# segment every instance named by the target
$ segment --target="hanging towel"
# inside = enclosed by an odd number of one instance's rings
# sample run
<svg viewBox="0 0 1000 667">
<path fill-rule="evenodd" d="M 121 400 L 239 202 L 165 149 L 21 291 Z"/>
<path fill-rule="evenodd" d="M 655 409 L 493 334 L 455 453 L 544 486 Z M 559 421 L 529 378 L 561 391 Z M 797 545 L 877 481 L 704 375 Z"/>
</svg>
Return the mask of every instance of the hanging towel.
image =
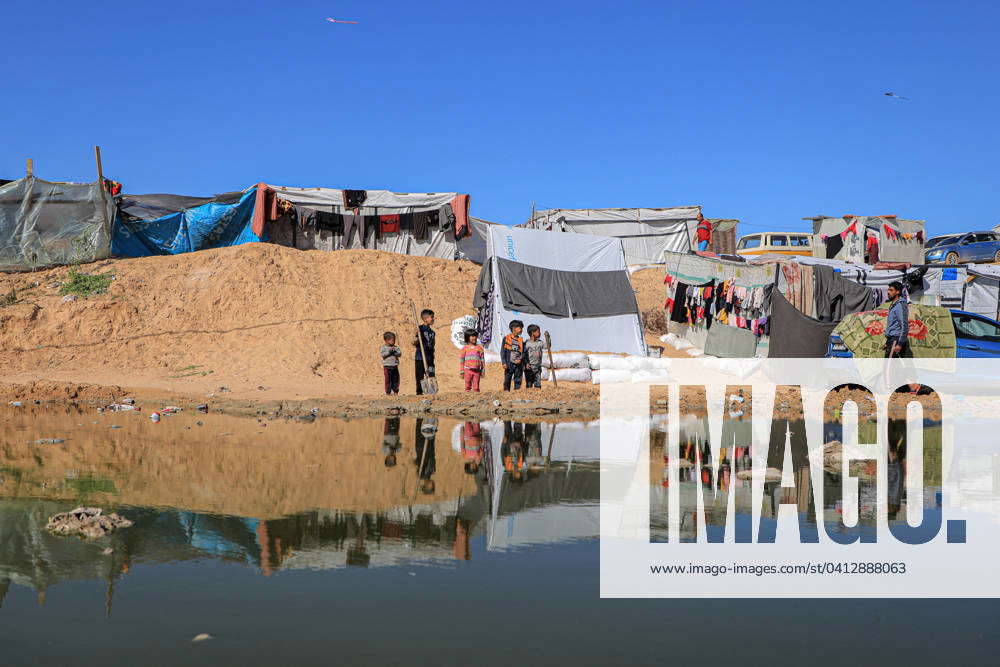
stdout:
<svg viewBox="0 0 1000 667">
<path fill-rule="evenodd" d="M 384 215 L 379 216 L 380 228 L 380 234 L 397 233 L 400 231 L 400 215 L 396 214 Z"/>
<path fill-rule="evenodd" d="M 355 210 L 361 207 L 367 199 L 367 191 L 363 190 L 343 190 L 344 208 Z"/>
</svg>

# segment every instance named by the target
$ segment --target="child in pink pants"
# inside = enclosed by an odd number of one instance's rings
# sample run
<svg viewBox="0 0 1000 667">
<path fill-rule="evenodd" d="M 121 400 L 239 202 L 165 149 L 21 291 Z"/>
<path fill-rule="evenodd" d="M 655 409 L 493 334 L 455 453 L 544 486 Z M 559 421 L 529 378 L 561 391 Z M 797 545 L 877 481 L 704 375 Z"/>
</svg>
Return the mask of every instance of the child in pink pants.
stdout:
<svg viewBox="0 0 1000 667">
<path fill-rule="evenodd" d="M 485 373 L 485 353 L 483 347 L 477 344 L 478 337 L 475 330 L 467 330 L 464 336 L 465 344 L 460 353 L 460 372 L 465 382 L 465 391 L 480 392 L 480 381 Z"/>
</svg>

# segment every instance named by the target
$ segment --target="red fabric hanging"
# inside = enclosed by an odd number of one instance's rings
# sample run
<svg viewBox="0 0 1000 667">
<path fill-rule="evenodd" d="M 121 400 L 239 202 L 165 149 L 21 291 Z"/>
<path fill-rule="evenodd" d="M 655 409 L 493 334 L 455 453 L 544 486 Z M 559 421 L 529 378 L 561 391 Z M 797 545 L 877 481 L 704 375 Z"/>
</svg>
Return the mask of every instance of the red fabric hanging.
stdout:
<svg viewBox="0 0 1000 667">
<path fill-rule="evenodd" d="M 395 232 L 400 232 L 400 216 L 397 214 L 393 215 L 379 215 L 380 225 L 380 233 L 383 234 Z"/>
</svg>

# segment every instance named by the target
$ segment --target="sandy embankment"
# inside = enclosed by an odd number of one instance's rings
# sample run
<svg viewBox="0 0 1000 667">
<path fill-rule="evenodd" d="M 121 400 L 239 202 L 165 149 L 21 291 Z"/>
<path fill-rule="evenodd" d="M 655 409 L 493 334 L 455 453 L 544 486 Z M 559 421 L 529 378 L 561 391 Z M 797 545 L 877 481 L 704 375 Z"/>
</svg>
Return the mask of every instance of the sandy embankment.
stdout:
<svg viewBox="0 0 1000 667">
<path fill-rule="evenodd" d="M 499 409 L 513 413 L 572 411 L 579 416 L 597 414 L 598 386 L 571 383 L 513 396 L 499 393 L 503 371 L 491 364 L 483 383 L 484 394 L 474 398 L 463 393 L 457 365 L 457 350 L 448 339 L 451 320 L 474 312 L 470 305 L 479 267 L 469 262 L 410 257 L 370 250 L 333 252 L 301 251 L 270 244 L 251 244 L 183 255 L 103 261 L 81 267 L 85 273 L 112 273 L 115 277 L 107 294 L 66 302 L 59 293 L 59 283 L 65 280 L 69 268 L 0 276 L 0 296 L 15 290 L 19 302 L 0 308 L 0 397 L 4 400 L 104 401 L 126 395 L 149 401 L 211 402 L 214 407 L 292 411 L 317 407 L 331 413 L 351 415 L 400 407 L 413 412 L 428 406 L 413 395 L 413 309 L 432 308 L 437 313 L 438 349 L 437 370 L 442 392 L 430 403 L 432 411 L 468 414 Z M 382 393 L 382 374 L 377 352 L 385 330 L 397 331 L 404 351 L 401 367 L 403 397 L 387 401 Z M 662 282 L 652 269 L 635 274 L 639 302 L 644 310 L 662 299 Z"/>
</svg>

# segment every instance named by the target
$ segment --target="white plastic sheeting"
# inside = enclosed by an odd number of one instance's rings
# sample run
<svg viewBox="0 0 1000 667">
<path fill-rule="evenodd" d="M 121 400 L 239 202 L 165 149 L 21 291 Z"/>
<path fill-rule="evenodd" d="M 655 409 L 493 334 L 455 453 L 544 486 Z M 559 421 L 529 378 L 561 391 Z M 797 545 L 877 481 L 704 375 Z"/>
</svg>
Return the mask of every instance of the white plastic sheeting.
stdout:
<svg viewBox="0 0 1000 667">
<path fill-rule="evenodd" d="M 489 257 L 499 257 L 538 267 L 566 271 L 626 271 L 624 255 L 620 241 L 613 238 L 579 234 L 553 234 L 549 232 L 492 225 L 489 230 L 487 250 Z M 646 355 L 646 350 L 639 313 L 589 318 L 559 318 L 504 310 L 495 272 L 492 302 L 493 321 L 489 349 L 498 353 L 512 320 L 521 319 L 525 325 L 534 324 L 551 334 L 553 349 L 595 352 L 613 352 Z"/>
<path fill-rule="evenodd" d="M 662 262 L 663 251 L 686 252 L 692 250 L 695 231 L 702 209 L 697 206 L 662 208 L 572 209 L 550 209 L 537 212 L 532 220 L 523 224 L 524 228 L 608 236 L 621 238 L 627 265 Z"/>
</svg>

